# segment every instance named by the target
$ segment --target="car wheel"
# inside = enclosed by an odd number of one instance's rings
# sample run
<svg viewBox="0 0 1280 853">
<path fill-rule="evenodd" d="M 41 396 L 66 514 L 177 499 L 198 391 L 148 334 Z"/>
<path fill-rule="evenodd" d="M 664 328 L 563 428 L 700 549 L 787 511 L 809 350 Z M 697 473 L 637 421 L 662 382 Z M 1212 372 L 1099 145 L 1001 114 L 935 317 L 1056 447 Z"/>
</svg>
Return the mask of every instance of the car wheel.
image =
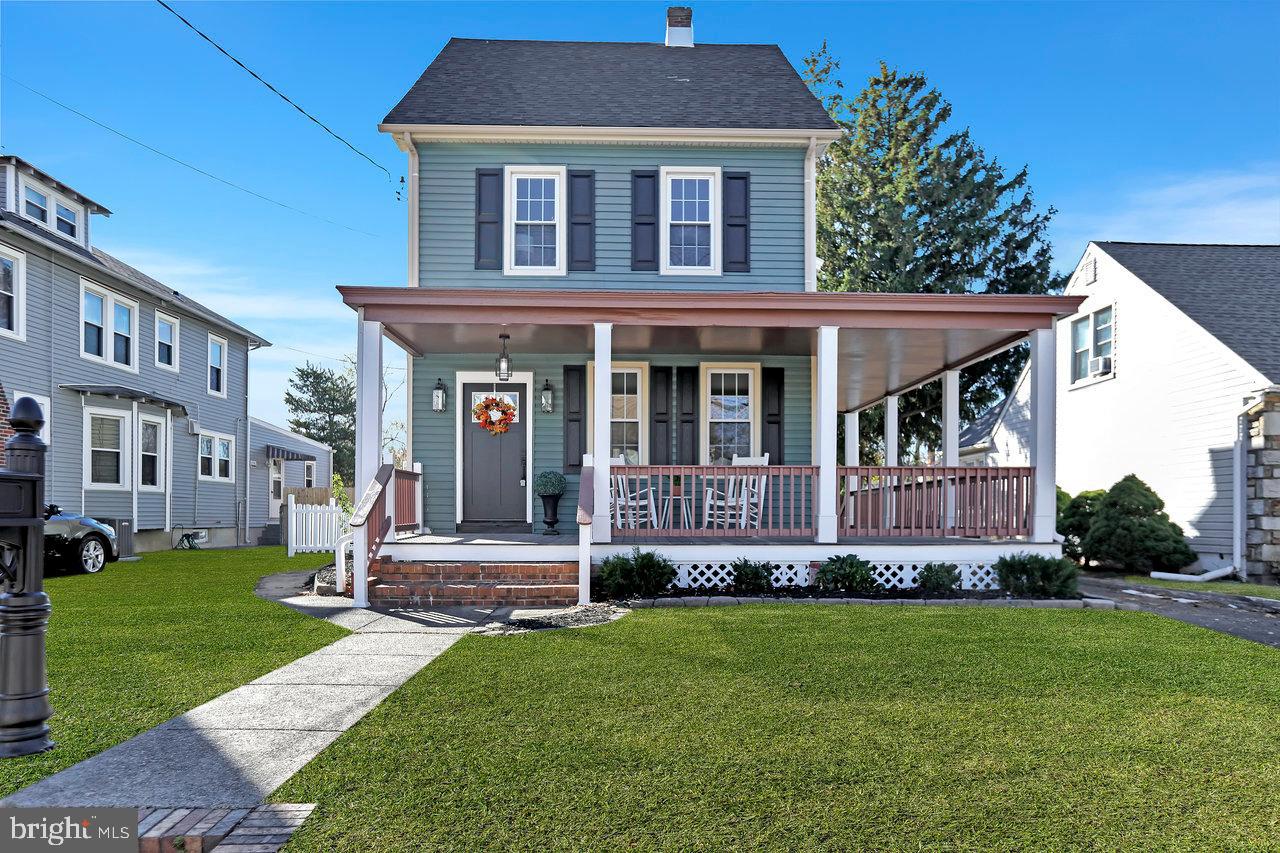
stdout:
<svg viewBox="0 0 1280 853">
<path fill-rule="evenodd" d="M 90 535 L 81 540 L 77 550 L 79 567 L 86 573 L 96 573 L 102 570 L 106 563 L 106 548 L 101 538 L 97 536 Z"/>
</svg>

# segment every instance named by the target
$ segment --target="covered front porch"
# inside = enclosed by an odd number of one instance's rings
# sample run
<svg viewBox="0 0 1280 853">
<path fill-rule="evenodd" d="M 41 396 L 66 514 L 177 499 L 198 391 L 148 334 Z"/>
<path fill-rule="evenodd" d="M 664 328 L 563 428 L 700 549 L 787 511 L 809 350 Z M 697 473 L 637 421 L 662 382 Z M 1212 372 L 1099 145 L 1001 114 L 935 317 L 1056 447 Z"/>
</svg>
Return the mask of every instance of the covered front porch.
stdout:
<svg viewBox="0 0 1280 853">
<path fill-rule="evenodd" d="M 410 453 L 423 467 L 426 515 L 416 520 L 422 529 L 388 539 L 376 552 L 398 559 L 576 559 L 576 535 L 546 536 L 531 482 L 543 470 L 562 471 L 568 481 L 560 525 L 589 490 L 585 534 L 592 560 L 631 544 L 730 560 L 751 548 L 803 559 L 811 548 L 828 556 L 835 546 L 906 558 L 981 545 L 1054 550 L 1054 319 L 1075 309 L 1077 297 L 802 293 L 631 292 L 342 287 L 340 291 L 359 316 L 357 480 L 369 484 L 380 464 L 382 341 L 389 338 L 410 355 Z M 959 466 L 959 370 L 1028 339 L 1031 345 L 1032 465 L 1013 469 Z M 941 382 L 943 439 L 937 465 L 901 465 L 897 424 L 898 396 L 929 382 Z M 519 426 L 491 440 L 472 418 L 472 396 L 496 394 L 514 405 Z M 884 405 L 884 459 L 858 459 L 859 412 Z M 505 506 L 494 523 L 484 523 L 485 506 L 471 471 L 485 471 L 484 485 L 505 492 Z"/>
</svg>

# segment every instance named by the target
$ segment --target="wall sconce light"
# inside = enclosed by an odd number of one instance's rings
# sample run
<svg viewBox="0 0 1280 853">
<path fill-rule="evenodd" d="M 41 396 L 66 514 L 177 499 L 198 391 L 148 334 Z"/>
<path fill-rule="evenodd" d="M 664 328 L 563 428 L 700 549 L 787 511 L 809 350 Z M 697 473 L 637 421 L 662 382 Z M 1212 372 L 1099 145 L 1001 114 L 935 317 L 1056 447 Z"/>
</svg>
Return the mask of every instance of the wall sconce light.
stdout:
<svg viewBox="0 0 1280 853">
<path fill-rule="evenodd" d="M 447 394 L 447 389 L 439 377 L 432 393 L 432 411 L 440 414 L 446 410 Z"/>
<path fill-rule="evenodd" d="M 552 413 L 554 410 L 554 390 L 548 378 L 541 390 L 541 410 L 545 413 Z"/>
<path fill-rule="evenodd" d="M 512 376 L 512 363 L 507 347 L 507 342 L 510 338 L 509 334 L 503 333 L 498 336 L 501 342 L 501 350 L 496 360 L 495 371 L 496 376 L 499 381 L 505 382 L 510 380 Z"/>
</svg>

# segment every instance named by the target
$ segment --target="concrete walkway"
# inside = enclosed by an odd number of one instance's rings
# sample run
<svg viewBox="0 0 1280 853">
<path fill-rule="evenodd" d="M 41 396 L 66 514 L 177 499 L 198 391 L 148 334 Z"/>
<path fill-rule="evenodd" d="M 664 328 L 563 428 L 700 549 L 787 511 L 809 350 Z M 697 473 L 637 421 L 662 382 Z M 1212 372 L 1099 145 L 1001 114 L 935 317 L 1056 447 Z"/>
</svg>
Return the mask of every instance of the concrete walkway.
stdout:
<svg viewBox="0 0 1280 853">
<path fill-rule="evenodd" d="M 353 608 L 348 600 L 297 595 L 308 572 L 293 572 L 264 578 L 256 591 L 260 596 L 351 629 L 355 633 L 216 698 L 153 729 L 23 789 L 0 803 L 4 806 L 250 807 L 262 804 L 267 796 L 401 685 L 468 632 L 506 614 L 489 609 L 454 608 L 384 613 Z"/>
</svg>

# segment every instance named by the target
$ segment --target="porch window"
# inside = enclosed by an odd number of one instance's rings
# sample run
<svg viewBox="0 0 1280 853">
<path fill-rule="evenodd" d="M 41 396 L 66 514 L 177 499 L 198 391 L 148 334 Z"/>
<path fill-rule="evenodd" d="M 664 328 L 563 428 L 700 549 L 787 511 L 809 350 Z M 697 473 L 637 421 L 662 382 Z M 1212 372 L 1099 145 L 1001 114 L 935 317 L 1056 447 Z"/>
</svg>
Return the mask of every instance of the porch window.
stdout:
<svg viewBox="0 0 1280 853">
<path fill-rule="evenodd" d="M 564 274 L 564 191 L 566 170 L 562 167 L 507 167 L 506 209 L 508 244 L 505 268 L 506 274 Z"/>
<path fill-rule="evenodd" d="M 144 418 L 140 422 L 139 445 L 139 488 L 159 491 L 163 490 L 164 425 L 163 421 Z"/>
<path fill-rule="evenodd" d="M 126 487 L 124 459 L 127 416 L 123 415 L 97 414 L 90 413 L 88 417 L 88 446 L 89 452 L 88 485 L 94 487 Z"/>
<path fill-rule="evenodd" d="M 82 294 L 81 321 L 82 327 L 82 356 L 88 359 L 102 362 L 136 372 L 138 368 L 136 345 L 138 334 L 138 303 L 82 279 Z"/>
<path fill-rule="evenodd" d="M 615 362 L 613 366 L 610 395 L 610 438 L 609 457 L 614 458 L 623 457 L 626 464 L 646 464 L 649 458 L 648 447 L 648 364 L 644 362 Z M 594 361 L 588 364 L 587 387 L 587 424 L 593 424 L 594 400 Z M 587 452 L 594 452 L 594 429 L 587 428 Z"/>
<path fill-rule="evenodd" d="M 664 220 L 662 231 L 661 272 L 665 274 L 720 274 L 720 212 L 719 195 L 720 169 L 663 167 L 662 172 L 662 215 Z"/>
<path fill-rule="evenodd" d="M 25 282 L 24 256 L 20 253 L 0 247 L 0 336 L 23 337 L 24 331 L 22 319 Z"/>
<path fill-rule="evenodd" d="M 704 366 L 704 398 L 705 428 L 704 465 L 730 465 L 734 456 L 755 456 L 759 441 L 758 399 L 759 367 L 753 366 Z"/>
<path fill-rule="evenodd" d="M 1074 320 L 1071 325 L 1071 384 L 1087 379 L 1111 374 L 1113 369 L 1111 363 L 1114 339 L 1114 306 L 1109 306 Z"/>
</svg>

